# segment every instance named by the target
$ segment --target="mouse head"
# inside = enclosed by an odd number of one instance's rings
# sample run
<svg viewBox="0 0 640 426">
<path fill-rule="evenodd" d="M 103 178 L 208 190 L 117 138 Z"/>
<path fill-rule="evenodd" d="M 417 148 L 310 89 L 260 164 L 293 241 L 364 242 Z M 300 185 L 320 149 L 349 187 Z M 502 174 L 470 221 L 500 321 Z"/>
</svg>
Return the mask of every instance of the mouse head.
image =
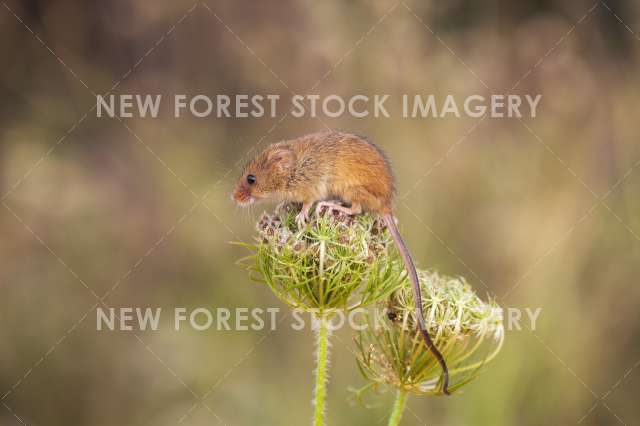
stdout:
<svg viewBox="0 0 640 426">
<path fill-rule="evenodd" d="M 261 200 L 277 200 L 283 198 L 287 191 L 287 186 L 295 167 L 296 156 L 294 152 L 289 146 L 281 144 L 275 144 L 268 147 L 246 166 L 241 176 L 236 184 L 232 197 L 235 202 L 241 205 L 249 205 Z"/>
</svg>

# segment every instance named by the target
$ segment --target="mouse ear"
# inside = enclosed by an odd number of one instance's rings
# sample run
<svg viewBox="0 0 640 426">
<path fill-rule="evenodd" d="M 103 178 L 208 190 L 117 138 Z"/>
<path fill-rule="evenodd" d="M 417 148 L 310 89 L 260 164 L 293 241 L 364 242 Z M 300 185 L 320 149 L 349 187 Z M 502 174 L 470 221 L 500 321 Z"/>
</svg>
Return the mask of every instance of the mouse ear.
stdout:
<svg viewBox="0 0 640 426">
<path fill-rule="evenodd" d="M 280 147 L 272 150 L 269 154 L 269 163 L 280 170 L 285 171 L 289 170 L 293 168 L 295 164 L 295 153 L 290 148 L 286 147 Z"/>
</svg>

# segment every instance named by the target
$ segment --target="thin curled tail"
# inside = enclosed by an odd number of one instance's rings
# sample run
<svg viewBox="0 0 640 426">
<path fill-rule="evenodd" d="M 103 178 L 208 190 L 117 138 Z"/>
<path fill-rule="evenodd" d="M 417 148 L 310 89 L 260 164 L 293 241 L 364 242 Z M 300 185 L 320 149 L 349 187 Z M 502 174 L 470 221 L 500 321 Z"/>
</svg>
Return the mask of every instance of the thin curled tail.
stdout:
<svg viewBox="0 0 640 426">
<path fill-rule="evenodd" d="M 443 371 L 443 391 L 446 395 L 450 395 L 449 388 L 449 377 L 448 368 L 442 355 L 434 344 L 429 335 L 425 322 L 422 309 L 422 300 L 419 281 L 415 266 L 411 256 L 400 234 L 393 217 L 391 213 L 386 213 L 382 216 L 395 242 L 402 257 L 412 285 L 415 299 L 415 311 L 421 333 L 427 346 L 440 365 Z"/>
</svg>

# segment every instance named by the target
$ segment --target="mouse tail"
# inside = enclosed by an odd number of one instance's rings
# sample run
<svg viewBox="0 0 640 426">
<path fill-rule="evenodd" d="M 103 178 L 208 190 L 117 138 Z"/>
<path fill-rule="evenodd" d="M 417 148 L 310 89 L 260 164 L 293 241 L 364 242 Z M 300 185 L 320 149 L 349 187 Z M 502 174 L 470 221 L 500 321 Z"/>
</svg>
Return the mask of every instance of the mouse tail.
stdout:
<svg viewBox="0 0 640 426">
<path fill-rule="evenodd" d="M 399 232 L 392 213 L 384 213 L 383 218 L 402 257 L 412 285 L 415 299 L 415 311 L 419 328 L 427 347 L 440 365 L 443 371 L 443 392 L 447 395 L 451 395 L 448 389 L 449 383 L 449 379 L 448 368 L 444 358 L 431 339 L 427 329 L 423 314 L 422 305 L 422 298 L 420 288 L 420 284 L 415 266 L 413 260 L 407 247 Z"/>
</svg>

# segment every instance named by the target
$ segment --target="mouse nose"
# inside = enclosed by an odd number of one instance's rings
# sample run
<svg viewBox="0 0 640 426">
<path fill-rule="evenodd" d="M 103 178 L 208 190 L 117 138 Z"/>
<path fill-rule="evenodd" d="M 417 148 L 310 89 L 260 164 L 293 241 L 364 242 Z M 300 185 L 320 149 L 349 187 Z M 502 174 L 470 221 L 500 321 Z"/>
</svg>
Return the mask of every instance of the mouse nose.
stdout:
<svg viewBox="0 0 640 426">
<path fill-rule="evenodd" d="M 238 187 L 234 192 L 231 197 L 233 201 L 240 204 L 248 202 L 251 197 L 251 194 L 250 194 L 248 189 L 243 187 Z"/>
</svg>

